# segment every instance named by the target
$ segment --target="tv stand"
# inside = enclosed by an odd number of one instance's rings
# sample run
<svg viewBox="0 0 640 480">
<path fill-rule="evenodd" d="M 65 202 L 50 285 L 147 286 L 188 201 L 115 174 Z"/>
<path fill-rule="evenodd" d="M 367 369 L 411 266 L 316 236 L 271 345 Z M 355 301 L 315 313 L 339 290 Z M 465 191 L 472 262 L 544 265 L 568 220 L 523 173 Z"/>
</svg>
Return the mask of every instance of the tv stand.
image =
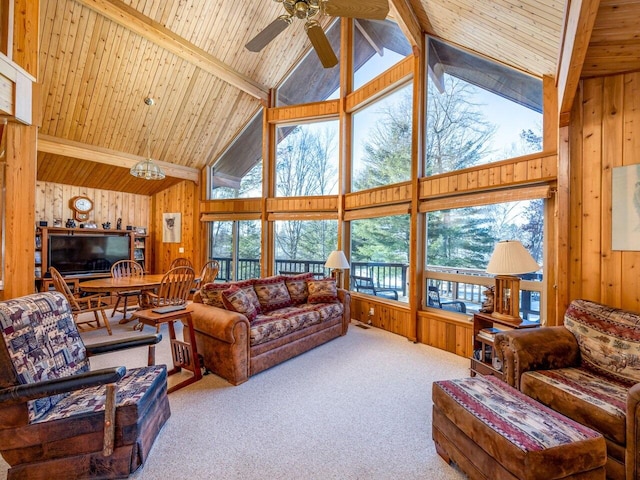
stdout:
<svg viewBox="0 0 640 480">
<path fill-rule="evenodd" d="M 62 234 L 73 235 L 77 234 L 102 236 L 109 235 L 115 235 L 128 236 L 130 244 L 130 259 L 134 261 L 135 241 L 135 232 L 131 230 L 124 230 L 85 228 L 45 227 L 40 227 L 36 230 L 35 261 L 35 271 L 36 291 L 46 291 L 50 290 L 53 284 L 52 279 L 48 271 L 48 251 L 49 235 L 53 233 L 58 235 Z M 103 278 L 111 276 L 109 272 L 102 273 L 84 273 L 64 275 L 65 280 L 71 287 L 74 292 L 78 291 L 80 281 L 97 278 Z"/>
</svg>

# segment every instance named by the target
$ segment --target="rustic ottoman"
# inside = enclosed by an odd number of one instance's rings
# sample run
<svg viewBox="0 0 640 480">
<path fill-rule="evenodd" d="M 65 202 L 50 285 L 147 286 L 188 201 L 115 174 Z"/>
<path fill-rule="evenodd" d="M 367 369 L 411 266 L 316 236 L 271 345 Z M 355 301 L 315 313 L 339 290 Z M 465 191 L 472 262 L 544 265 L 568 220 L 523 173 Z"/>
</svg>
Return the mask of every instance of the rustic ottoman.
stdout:
<svg viewBox="0 0 640 480">
<path fill-rule="evenodd" d="M 493 480 L 512 479 L 605 479 L 606 448 L 605 441 L 601 434 L 570 419 L 546 407 L 493 376 L 478 376 L 470 378 L 433 382 L 433 424 L 432 435 L 437 451 L 448 463 L 452 461 L 472 479 L 489 479 Z"/>
</svg>

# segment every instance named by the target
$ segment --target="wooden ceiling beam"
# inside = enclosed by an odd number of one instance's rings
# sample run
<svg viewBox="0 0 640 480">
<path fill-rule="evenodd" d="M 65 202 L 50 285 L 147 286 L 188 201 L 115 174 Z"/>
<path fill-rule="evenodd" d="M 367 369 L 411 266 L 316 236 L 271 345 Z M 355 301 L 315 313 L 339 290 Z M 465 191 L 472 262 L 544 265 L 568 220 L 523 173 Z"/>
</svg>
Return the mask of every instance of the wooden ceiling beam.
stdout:
<svg viewBox="0 0 640 480">
<path fill-rule="evenodd" d="M 600 0 L 571 0 L 565 12 L 564 30 L 562 34 L 562 40 L 558 62 L 557 73 L 559 116 L 559 127 L 568 126 L 570 113 L 577 90 L 600 3 Z"/>
<path fill-rule="evenodd" d="M 421 47 L 423 43 L 423 31 L 419 21 L 408 0 L 390 0 L 389 5 L 393 17 L 411 45 L 415 56 L 421 55 Z"/>
<path fill-rule="evenodd" d="M 140 161 L 145 159 L 145 157 L 134 155 L 63 139 L 43 134 L 38 134 L 38 152 L 60 155 L 119 167 L 130 168 Z M 195 182 L 197 184 L 200 178 L 200 170 L 194 168 L 172 164 L 154 159 L 154 162 L 162 168 L 168 177 L 178 178 Z"/>
<path fill-rule="evenodd" d="M 145 16 L 133 8 L 119 0 L 75 0 L 79 3 L 95 11 L 101 15 L 148 40 L 187 61 L 254 97 L 263 101 L 267 101 L 268 95 L 267 89 L 232 68 L 212 55 L 189 42 L 150 18 Z"/>
</svg>

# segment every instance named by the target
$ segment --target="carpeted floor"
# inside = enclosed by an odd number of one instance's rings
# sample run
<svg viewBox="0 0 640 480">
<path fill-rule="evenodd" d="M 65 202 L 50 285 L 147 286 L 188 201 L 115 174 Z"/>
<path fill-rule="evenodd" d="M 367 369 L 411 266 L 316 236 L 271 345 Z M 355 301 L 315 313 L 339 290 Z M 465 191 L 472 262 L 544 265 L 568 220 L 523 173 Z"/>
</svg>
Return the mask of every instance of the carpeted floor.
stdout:
<svg viewBox="0 0 640 480">
<path fill-rule="evenodd" d="M 431 437 L 431 383 L 435 380 L 468 376 L 469 360 L 420 344 L 414 344 L 399 336 L 374 328 L 364 330 L 352 324 L 348 334 L 255 376 L 236 388 L 213 374 L 170 395 L 172 415 L 158 437 L 145 465 L 130 478 L 137 479 L 184 478 L 249 479 L 460 479 L 465 477 L 456 469 L 449 466 L 436 454 Z M 92 359 L 93 368 L 123 364 L 130 368 L 145 364 L 147 352 L 145 347 L 125 353 L 108 354 Z M 162 329 L 165 339 L 157 348 L 157 363 L 170 362 L 166 326 Z M 133 324 L 118 325 L 115 317 L 114 322 L 114 338 L 139 334 L 131 329 Z M 102 330 L 82 334 L 87 343 L 106 340 L 106 332 Z M 5 463 L 0 466 L 0 478 L 6 478 Z M 146 334 L 153 330 L 145 326 Z"/>
</svg>

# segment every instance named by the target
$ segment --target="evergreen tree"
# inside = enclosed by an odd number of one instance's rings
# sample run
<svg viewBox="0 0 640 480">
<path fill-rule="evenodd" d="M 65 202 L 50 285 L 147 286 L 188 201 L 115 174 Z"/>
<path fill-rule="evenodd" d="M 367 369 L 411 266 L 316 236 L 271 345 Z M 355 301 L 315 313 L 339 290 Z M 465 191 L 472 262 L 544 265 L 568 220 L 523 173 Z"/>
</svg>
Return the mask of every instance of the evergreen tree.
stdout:
<svg viewBox="0 0 640 480">
<path fill-rule="evenodd" d="M 406 181 L 411 178 L 412 111 L 412 92 L 409 88 L 402 90 L 399 102 L 395 103 L 388 103 L 377 112 L 384 115 L 374 126 L 364 144 L 364 152 L 362 161 L 365 166 L 354 179 L 354 191 L 362 190 Z"/>
</svg>

